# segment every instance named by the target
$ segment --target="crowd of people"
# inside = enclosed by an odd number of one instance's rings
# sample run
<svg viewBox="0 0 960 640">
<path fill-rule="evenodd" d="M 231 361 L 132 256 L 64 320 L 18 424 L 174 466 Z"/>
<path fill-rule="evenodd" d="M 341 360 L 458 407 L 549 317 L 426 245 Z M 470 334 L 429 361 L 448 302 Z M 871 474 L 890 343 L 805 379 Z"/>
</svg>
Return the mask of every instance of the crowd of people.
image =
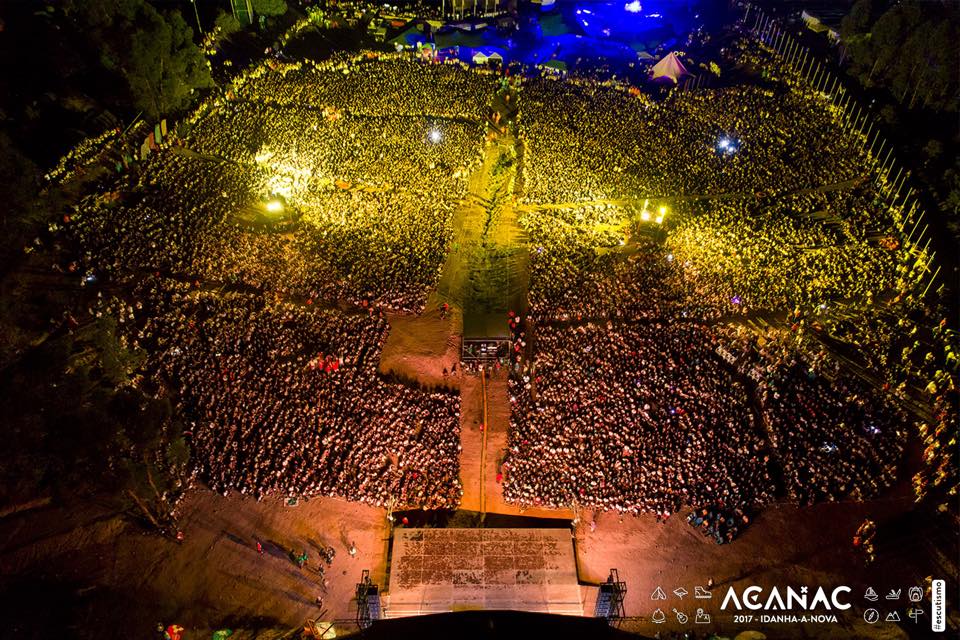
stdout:
<svg viewBox="0 0 960 640">
<path fill-rule="evenodd" d="M 691 506 L 690 522 L 720 543 L 731 541 L 761 507 L 782 494 L 800 503 L 875 495 L 891 483 L 904 447 L 907 420 L 888 400 L 927 379 L 926 392 L 938 405 L 920 432 L 937 461 L 956 426 L 955 350 L 933 350 L 926 330 L 901 352 L 898 339 L 930 324 L 906 289 L 916 276 L 914 248 L 901 243 L 895 216 L 868 180 L 869 160 L 821 97 L 780 82 L 672 94 L 659 102 L 605 82 L 524 80 L 518 120 L 520 216 L 531 255 L 529 309 L 512 321 L 511 430 L 503 471 L 505 498 L 522 505 L 581 506 L 666 518 Z M 422 312 L 451 244 L 453 211 L 467 194 L 467 177 L 483 158 L 485 112 L 496 89 L 495 77 L 410 56 L 367 54 L 315 64 L 269 62 L 238 78 L 232 88 L 188 120 L 193 129 L 176 146 L 151 156 L 135 177 L 121 178 L 113 190 L 83 199 L 63 226 L 80 249 L 82 273 L 125 285 L 137 309 L 123 326 L 126 339 L 151 353 L 144 372 L 176 398 L 187 422 L 196 473 L 216 490 L 252 494 L 333 495 L 374 503 L 449 508 L 459 503 L 459 397 L 386 380 L 376 369 L 388 329 L 385 312 Z M 819 331 L 860 350 L 868 363 L 883 365 L 889 387 L 878 391 L 844 372 L 810 340 Z M 759 334 L 744 323 L 754 313 L 787 318 L 780 332 Z M 874 310 L 893 296 L 910 310 L 898 327 Z M 289 228 L 244 223 L 270 207 L 283 209 Z M 670 204 L 666 220 L 649 216 L 645 199 Z M 827 316 L 839 308 L 860 311 L 862 323 Z"/>
<path fill-rule="evenodd" d="M 827 107 L 824 98 L 781 87 L 775 90 L 746 84 L 724 88 L 674 93 L 659 103 L 616 86 L 576 84 L 537 79 L 523 83 L 518 134 L 531 161 L 524 165 L 523 181 L 527 203 L 575 202 L 643 197 L 749 193 L 779 194 L 862 177 L 865 156 L 855 138 L 843 134 L 841 119 Z"/>
<path fill-rule="evenodd" d="M 411 59 L 379 61 L 362 58 L 289 70 L 270 62 L 238 80 L 232 90 L 187 120 L 191 132 L 147 159 L 136 173 L 119 177 L 114 185 L 82 200 L 62 226 L 81 256 L 75 269 L 85 285 L 107 285 L 123 299 L 122 341 L 150 354 L 142 373 L 149 383 L 177 399 L 197 476 L 217 491 L 298 496 L 333 495 L 371 503 L 446 509 L 460 503 L 458 395 L 395 382 L 378 373 L 380 353 L 389 330 L 385 312 L 420 312 L 437 278 L 450 241 L 452 211 L 466 192 L 466 174 L 481 157 L 484 129 L 477 122 L 494 91 L 490 78 L 454 66 L 425 64 Z M 274 224 L 269 215 L 279 213 L 284 225 Z"/>
<path fill-rule="evenodd" d="M 724 370 L 713 351 L 714 337 L 700 323 L 654 323 L 612 324 L 584 324 L 561 328 L 538 326 L 536 336 L 536 357 L 511 379 L 511 428 L 505 465 L 504 497 L 523 505 L 561 507 L 573 504 L 624 513 L 651 513 L 665 519 L 687 505 L 717 509 L 732 515 L 738 511 L 747 516 L 775 495 L 768 467 L 770 453 L 748 402 L 747 389 Z"/>
<path fill-rule="evenodd" d="M 785 329 L 761 334 L 739 327 L 721 327 L 722 344 L 735 366 L 756 380 L 759 405 L 782 470 L 786 492 L 790 499 L 802 504 L 846 498 L 863 499 L 875 496 L 894 481 L 909 427 L 907 416 L 879 392 L 852 376 L 843 374 L 825 350 L 810 354 L 798 348 L 795 333 Z"/>
<path fill-rule="evenodd" d="M 580 506 L 667 515 L 689 505 L 689 522 L 720 543 L 734 538 L 757 509 L 776 495 L 798 503 L 874 497 L 894 482 L 915 417 L 899 407 L 913 399 L 933 410 L 918 426 L 929 468 L 913 479 L 919 496 L 931 487 L 956 492 L 956 457 L 948 450 L 956 424 L 956 336 L 920 296 L 916 284 L 930 277 L 927 254 L 905 240 L 904 212 L 891 204 L 856 136 L 844 131 L 842 117 L 826 101 L 777 71 L 763 87 L 747 86 L 675 94 L 660 103 L 605 83 L 526 80 L 521 93 L 519 129 L 523 145 L 523 212 L 519 222 L 529 234 L 531 258 L 530 315 L 534 328 L 513 368 L 511 433 L 505 469 L 505 497 L 521 505 Z M 751 66 L 764 61 L 749 46 L 743 56 Z M 670 207 L 665 220 L 654 220 L 659 202 Z M 722 490 L 710 482 L 717 471 L 728 479 Z M 829 355 L 826 344 L 836 347 L 851 364 Z M 774 323 L 753 324 L 756 315 Z"/>
<path fill-rule="evenodd" d="M 77 214 L 83 248 L 100 269 L 136 269 L 157 270 L 305 299 L 376 305 L 408 313 L 422 310 L 428 290 L 436 284 L 450 239 L 452 212 L 466 191 L 466 175 L 480 160 L 484 128 L 462 116 L 444 115 L 438 106 L 436 117 L 399 115 L 398 106 L 411 113 L 426 109 L 423 99 L 439 104 L 475 98 L 485 106 L 474 74 L 450 65 L 427 65 L 410 60 L 383 63 L 385 73 L 404 77 L 397 84 L 407 90 L 389 95 L 393 108 L 377 109 L 372 103 L 362 116 L 343 111 L 355 97 L 351 87 L 369 74 L 318 71 L 309 65 L 303 73 L 266 69 L 239 85 L 237 91 L 197 119 L 182 146 L 151 157 L 136 183 L 123 191 L 123 198 L 89 202 Z M 252 233 L 237 221 L 241 212 L 261 209 L 276 198 L 302 222 L 289 233 Z M 296 86 L 305 94 L 323 95 L 323 106 L 296 103 Z M 275 91 L 287 101 L 270 107 L 267 91 Z M 376 62 L 359 61 L 370 69 L 381 69 Z M 459 114 L 462 107 L 454 105 L 448 111 Z M 428 84 L 419 74 L 433 74 Z"/>
<path fill-rule="evenodd" d="M 426 61 L 406 53 L 390 54 L 369 52 L 357 55 L 336 55 L 324 62 L 271 63 L 236 80 L 238 98 L 259 103 L 309 109 L 331 105 L 353 114 L 379 117 L 404 116 L 470 120 L 478 123 L 484 120 L 498 79 L 490 73 L 464 70 L 458 61 L 438 62 Z"/>
<path fill-rule="evenodd" d="M 137 334 L 137 342 L 152 354 L 156 376 L 177 391 L 182 414 L 189 417 L 188 432 L 196 471 L 217 491 L 235 490 L 260 497 L 268 493 L 299 496 L 334 495 L 385 506 L 390 500 L 432 508 L 451 507 L 459 502 L 459 397 L 448 392 L 431 392 L 384 380 L 377 372 L 380 352 L 389 327 L 378 312 L 348 314 L 320 311 L 303 304 L 276 303 L 243 293 L 218 293 L 152 278 L 138 285 L 138 298 L 159 315 L 147 317 Z"/>
<path fill-rule="evenodd" d="M 687 273 L 689 280 L 696 281 L 699 297 L 730 313 L 762 309 L 774 310 L 816 305 L 837 299 L 866 298 L 891 289 L 896 281 L 897 252 L 859 234 L 855 225 L 845 223 L 842 218 L 818 218 L 815 204 L 810 197 L 790 195 L 770 200 L 712 200 L 689 205 L 689 214 L 680 217 L 667 238 L 665 246 Z"/>
</svg>

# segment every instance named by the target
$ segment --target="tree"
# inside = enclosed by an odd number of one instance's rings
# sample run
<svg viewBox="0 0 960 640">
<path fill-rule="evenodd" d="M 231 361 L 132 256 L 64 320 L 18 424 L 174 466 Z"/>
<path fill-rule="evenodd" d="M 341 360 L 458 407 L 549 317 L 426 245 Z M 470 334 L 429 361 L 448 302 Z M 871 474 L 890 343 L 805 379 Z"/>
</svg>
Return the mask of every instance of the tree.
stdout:
<svg viewBox="0 0 960 640">
<path fill-rule="evenodd" d="M 131 39 L 130 55 L 120 67 L 127 80 L 137 106 L 155 118 L 163 114 L 186 107 L 196 89 L 213 86 L 208 63 L 192 40 L 192 31 L 178 11 L 171 11 L 164 20 L 158 13 L 149 17 L 149 21 L 143 30 L 137 32 Z"/>
<path fill-rule="evenodd" d="M 876 20 L 876 0 L 858 0 L 851 8 L 850 13 L 841 20 L 841 35 L 844 41 L 849 41 L 851 38 L 867 34 L 874 21 Z"/>
<path fill-rule="evenodd" d="M 253 0 L 253 6 L 255 14 L 269 17 L 280 16 L 285 14 L 287 10 L 287 6 L 285 0 Z"/>
<path fill-rule="evenodd" d="M 955 163 L 954 167 L 945 172 L 944 179 L 947 194 L 944 203 L 944 207 L 947 213 L 951 215 L 954 219 L 960 219 L 960 158 Z"/>
<path fill-rule="evenodd" d="M 118 337 L 116 321 L 108 315 L 74 329 L 66 322 L 4 369 L 0 378 L 0 436 L 4 441 L 5 455 L 0 458 L 0 504 L 12 503 L 37 494 L 69 495 L 91 491 L 112 497 L 157 528 L 169 531 L 174 525 L 171 513 L 186 484 L 186 465 L 190 452 L 182 437 L 182 426 L 174 417 L 173 406 L 167 397 L 152 397 L 131 383 L 134 374 L 143 364 L 145 353 L 127 349 Z"/>
<path fill-rule="evenodd" d="M 918 2 L 909 0 L 895 4 L 878 16 L 873 0 L 858 0 L 842 23 L 842 36 L 851 62 L 850 71 L 866 86 L 878 86 L 887 88 L 896 100 L 910 108 L 920 105 L 940 110 L 956 110 L 958 81 L 956 71 L 956 61 L 960 54 L 960 26 L 956 9 L 946 5 L 921 6 Z"/>
<path fill-rule="evenodd" d="M 124 78 L 129 88 L 134 105 L 153 118 L 185 107 L 196 90 L 213 85 L 208 64 L 199 48 L 193 43 L 193 33 L 179 11 L 172 11 L 162 14 L 144 0 L 70 0 L 65 8 L 67 15 L 77 21 L 99 53 L 101 62 L 106 69 L 117 72 Z"/>
<path fill-rule="evenodd" d="M 8 224 L 37 193 L 36 182 L 38 172 L 34 163 L 21 152 L 6 133 L 0 131 L 0 183 L 4 184 L 5 199 L 2 213 L 0 213 L 0 228 L 6 228 Z"/>
<path fill-rule="evenodd" d="M 944 149 L 943 143 L 940 140 L 930 139 L 924 147 L 924 153 L 929 160 L 935 160 L 943 153 Z"/>
<path fill-rule="evenodd" d="M 221 37 L 227 37 L 241 30 L 242 26 L 233 14 L 222 10 L 220 10 L 214 22 L 215 28 L 219 29 Z"/>
</svg>

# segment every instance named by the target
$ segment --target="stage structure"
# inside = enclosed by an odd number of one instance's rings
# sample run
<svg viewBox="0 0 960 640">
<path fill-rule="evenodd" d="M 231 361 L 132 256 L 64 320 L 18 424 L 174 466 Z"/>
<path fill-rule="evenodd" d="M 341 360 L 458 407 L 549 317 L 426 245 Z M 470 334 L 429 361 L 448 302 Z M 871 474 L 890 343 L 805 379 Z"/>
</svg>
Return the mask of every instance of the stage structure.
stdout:
<svg viewBox="0 0 960 640">
<path fill-rule="evenodd" d="M 583 597 L 578 580 L 573 540 L 568 528 L 547 529 L 399 528 L 394 534 L 385 618 L 390 618 L 468 610 L 511 610 L 583 616 Z"/>
<path fill-rule="evenodd" d="M 470 313 L 464 316 L 464 323 L 461 358 L 461 362 L 492 363 L 499 360 L 505 363 L 510 356 L 511 342 L 511 336 L 506 320 L 506 311 L 498 313 Z"/>
<path fill-rule="evenodd" d="M 361 581 L 357 584 L 356 589 L 357 609 L 356 622 L 360 629 L 366 629 L 370 627 L 373 622 L 382 618 L 382 610 L 378 585 L 371 581 L 369 570 L 364 569 L 362 573 Z"/>
<path fill-rule="evenodd" d="M 624 617 L 624 609 L 623 602 L 627 590 L 625 582 L 620 581 L 617 568 L 612 568 L 606 582 L 600 585 L 595 608 L 595 617 L 606 619 L 611 626 L 618 626 Z"/>
</svg>

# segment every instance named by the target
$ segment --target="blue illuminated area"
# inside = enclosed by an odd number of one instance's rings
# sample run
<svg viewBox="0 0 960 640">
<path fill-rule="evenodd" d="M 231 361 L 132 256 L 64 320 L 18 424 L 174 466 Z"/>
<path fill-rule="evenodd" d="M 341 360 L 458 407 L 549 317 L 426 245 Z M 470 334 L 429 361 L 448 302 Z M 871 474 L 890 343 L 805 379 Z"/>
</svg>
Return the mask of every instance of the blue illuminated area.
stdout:
<svg viewBox="0 0 960 640">
<path fill-rule="evenodd" d="M 681 14 L 672 10 L 671 6 L 663 0 L 632 0 L 628 2 L 622 0 L 618 2 L 602 3 L 583 3 L 576 6 L 575 17 L 580 26 L 589 37 L 601 39 L 605 38 L 628 43 L 643 42 L 661 34 L 664 29 L 682 27 L 678 23 L 683 21 Z"/>
<path fill-rule="evenodd" d="M 717 142 L 715 148 L 717 154 L 723 156 L 730 156 L 734 155 L 739 151 L 740 141 L 729 136 L 721 135 Z"/>
</svg>

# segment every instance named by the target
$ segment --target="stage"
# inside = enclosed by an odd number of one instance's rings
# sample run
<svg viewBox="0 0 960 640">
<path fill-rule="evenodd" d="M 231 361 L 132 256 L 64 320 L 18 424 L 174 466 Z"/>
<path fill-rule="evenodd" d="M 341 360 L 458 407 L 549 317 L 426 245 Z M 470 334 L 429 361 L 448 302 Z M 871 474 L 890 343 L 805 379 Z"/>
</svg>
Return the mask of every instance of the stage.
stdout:
<svg viewBox="0 0 960 640">
<path fill-rule="evenodd" d="M 583 616 L 583 596 L 577 577 L 574 542 L 568 529 L 401 529 L 394 531 L 388 595 L 384 614 L 388 618 L 476 609 L 495 610 L 504 609 Z"/>
</svg>

